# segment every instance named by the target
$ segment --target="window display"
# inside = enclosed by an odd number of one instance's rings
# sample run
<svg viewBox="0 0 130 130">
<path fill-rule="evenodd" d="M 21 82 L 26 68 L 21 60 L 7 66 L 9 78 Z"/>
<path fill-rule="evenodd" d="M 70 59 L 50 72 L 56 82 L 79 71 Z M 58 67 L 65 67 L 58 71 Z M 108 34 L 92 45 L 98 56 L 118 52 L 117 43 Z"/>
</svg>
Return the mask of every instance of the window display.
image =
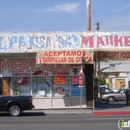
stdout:
<svg viewBox="0 0 130 130">
<path fill-rule="evenodd" d="M 13 77 L 12 80 L 13 90 L 13 94 L 16 95 L 31 95 L 31 78 L 29 77 Z"/>
<path fill-rule="evenodd" d="M 10 95 L 10 91 L 11 79 L 10 77 L 2 77 L 4 78 L 0 78 L 0 95 L 5 95 L 3 96 Z"/>
<path fill-rule="evenodd" d="M 69 97 L 70 95 L 70 86 L 69 88 L 70 84 L 70 77 L 60 76 L 56 76 L 52 77 L 52 86 L 53 92 L 52 90 L 53 94 L 53 97 Z"/>
<path fill-rule="evenodd" d="M 33 77 L 32 80 L 32 93 L 33 97 L 50 97 L 51 96 L 50 93 L 50 77 Z"/>
<path fill-rule="evenodd" d="M 11 94 L 11 96 L 13 91 L 13 95 L 31 95 L 34 97 L 40 98 L 45 97 L 60 97 L 62 98 L 63 97 L 80 96 L 82 90 L 82 93 L 83 97 L 86 93 L 85 92 L 85 87 L 81 90 L 79 87 L 79 77 L 80 65 L 68 65 L 62 64 L 64 65 L 58 64 L 60 65 L 57 64 L 53 65 L 43 65 L 41 66 L 41 70 L 37 71 L 33 71 L 29 73 L 25 72 L 27 68 L 23 68 L 25 69 L 23 73 L 12 73 L 10 79 L 6 78 L 6 76 L 4 80 L 0 80 L 0 92 L 1 96 L 2 94 L 6 95 Z M 33 68 L 38 69 L 39 66 L 36 66 Z M 3 89 L 2 84 L 4 84 L 4 87 L 5 89 Z M 10 84 L 6 84 L 7 81 Z"/>
</svg>

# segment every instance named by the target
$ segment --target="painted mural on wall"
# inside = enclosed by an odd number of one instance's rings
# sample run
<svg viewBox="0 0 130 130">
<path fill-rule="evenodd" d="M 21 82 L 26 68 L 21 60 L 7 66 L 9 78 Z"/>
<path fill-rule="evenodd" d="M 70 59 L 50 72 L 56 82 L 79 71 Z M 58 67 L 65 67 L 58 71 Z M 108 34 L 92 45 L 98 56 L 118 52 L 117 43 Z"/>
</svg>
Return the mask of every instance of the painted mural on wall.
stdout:
<svg viewBox="0 0 130 130">
<path fill-rule="evenodd" d="M 0 33 L 0 52 L 13 52 L 15 51 L 20 52 L 40 50 L 59 49 L 92 49 L 101 49 L 101 50 L 105 48 L 115 49 L 122 48 L 126 48 L 130 47 L 130 32 L 60 32 L 56 33 L 4 33 Z"/>
</svg>

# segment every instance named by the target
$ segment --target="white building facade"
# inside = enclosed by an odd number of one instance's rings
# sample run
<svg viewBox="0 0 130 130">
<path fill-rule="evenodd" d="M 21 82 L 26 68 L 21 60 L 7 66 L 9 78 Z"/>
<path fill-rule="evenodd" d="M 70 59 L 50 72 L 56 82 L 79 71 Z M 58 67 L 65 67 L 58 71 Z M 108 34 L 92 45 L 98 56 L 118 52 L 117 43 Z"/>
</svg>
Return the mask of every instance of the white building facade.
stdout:
<svg viewBox="0 0 130 130">
<path fill-rule="evenodd" d="M 87 64 L 93 64 L 94 56 L 94 52 L 98 52 L 96 56 L 99 60 L 129 60 L 130 58 L 129 52 L 130 36 L 130 32 L 61 32 L 43 33 L 41 32 L 37 33 L 0 33 L 0 95 L 32 95 L 34 104 L 36 109 L 41 109 L 64 108 L 86 108 L 86 86 L 80 88 L 78 83 L 79 77 L 79 72 L 81 68 L 81 65 L 83 62 Z"/>
</svg>

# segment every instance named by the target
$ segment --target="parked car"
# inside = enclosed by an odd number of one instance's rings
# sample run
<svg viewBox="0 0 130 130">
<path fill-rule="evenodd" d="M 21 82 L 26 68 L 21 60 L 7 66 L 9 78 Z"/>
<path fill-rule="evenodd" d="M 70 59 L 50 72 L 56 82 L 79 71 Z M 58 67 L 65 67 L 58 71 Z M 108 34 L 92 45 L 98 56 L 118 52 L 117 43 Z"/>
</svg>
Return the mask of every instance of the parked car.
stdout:
<svg viewBox="0 0 130 130">
<path fill-rule="evenodd" d="M 9 112 L 10 115 L 13 116 L 19 116 L 22 112 L 22 111 L 26 110 L 30 110 L 35 107 L 34 106 L 32 103 L 32 96 L 0 96 L 0 111 L 4 111 Z"/>
<path fill-rule="evenodd" d="M 101 85 L 98 87 L 102 89 L 103 87 L 104 89 L 109 87 L 106 85 Z M 119 91 L 116 89 L 112 89 L 113 92 Z"/>
<path fill-rule="evenodd" d="M 101 85 L 99 86 L 100 88 L 103 87 L 109 88 L 108 87 L 107 85 Z"/>
<path fill-rule="evenodd" d="M 112 89 L 112 91 L 117 92 L 119 90 L 115 89 Z"/>
<path fill-rule="evenodd" d="M 114 91 L 112 89 L 104 87 L 100 87 L 100 94 L 102 95 L 103 94 L 114 93 Z"/>
<path fill-rule="evenodd" d="M 126 101 L 126 91 L 129 89 L 119 89 L 118 91 L 110 93 L 106 93 L 101 95 L 101 100 L 104 101 L 110 102 L 119 101 Z"/>
</svg>

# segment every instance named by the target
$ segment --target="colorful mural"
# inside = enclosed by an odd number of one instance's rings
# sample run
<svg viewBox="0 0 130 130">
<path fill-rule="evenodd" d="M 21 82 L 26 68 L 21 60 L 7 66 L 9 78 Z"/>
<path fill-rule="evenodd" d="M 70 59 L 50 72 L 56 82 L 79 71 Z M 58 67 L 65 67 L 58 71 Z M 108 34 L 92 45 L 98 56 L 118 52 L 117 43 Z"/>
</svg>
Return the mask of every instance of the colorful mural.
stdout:
<svg viewBox="0 0 130 130">
<path fill-rule="evenodd" d="M 4 33 L 0 33 L 0 52 L 15 52 L 13 51 L 20 52 L 25 52 L 39 50 L 60 49 L 90 49 L 90 50 L 94 49 L 98 49 L 102 50 L 107 48 L 109 49 L 122 48 L 126 48 L 130 47 L 130 32 L 59 32 L 57 33 Z"/>
</svg>

